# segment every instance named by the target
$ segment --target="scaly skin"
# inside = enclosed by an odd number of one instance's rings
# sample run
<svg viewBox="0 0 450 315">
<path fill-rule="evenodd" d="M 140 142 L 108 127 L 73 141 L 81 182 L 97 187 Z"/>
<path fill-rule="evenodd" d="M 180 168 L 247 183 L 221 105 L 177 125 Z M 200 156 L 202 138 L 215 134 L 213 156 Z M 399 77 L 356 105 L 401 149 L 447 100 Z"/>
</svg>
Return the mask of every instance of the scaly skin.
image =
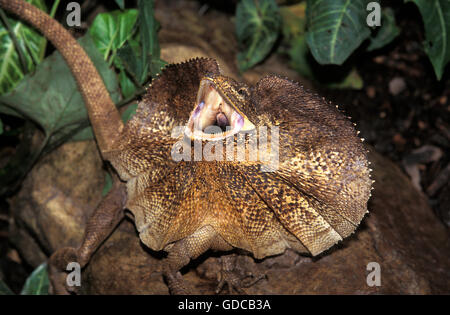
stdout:
<svg viewBox="0 0 450 315">
<path fill-rule="evenodd" d="M 0 0 L 0 5 L 27 21 L 44 33 L 61 52 L 75 76 L 85 101 L 100 151 L 104 159 L 110 161 L 122 180 L 126 182 L 126 194 L 119 181 L 89 221 L 83 244 L 77 249 L 62 249 L 54 254 L 50 260 L 53 287 L 56 293 L 69 293 L 62 283 L 64 277 L 61 272 L 69 261 L 78 260 L 85 264 L 102 241 L 109 235 L 121 218 L 120 212 L 126 207 L 133 213 L 142 242 L 153 250 L 164 250 L 170 252 L 165 263 L 164 274 L 172 293 L 189 293 L 182 280 L 179 270 L 193 258 L 197 257 L 209 249 L 226 251 L 236 248 L 244 249 L 257 258 L 284 253 L 286 248 L 313 255 L 318 255 L 354 232 L 366 212 L 372 184 L 366 152 L 352 124 L 338 109 L 289 80 L 275 76 L 263 77 L 255 86 L 249 87 L 222 75 L 214 59 L 194 59 L 187 62 L 166 67 L 160 76 L 154 80 L 139 105 L 136 115 L 124 126 L 96 70 L 82 49 L 58 23 L 30 5 L 18 0 Z M 272 148 L 279 151 L 279 166 L 271 172 L 262 171 L 262 161 L 227 161 L 225 151 L 217 151 L 222 161 L 175 161 L 171 156 L 171 149 L 185 136 L 171 137 L 174 127 L 187 125 L 197 101 L 197 93 L 202 79 L 209 80 L 224 100 L 245 119 L 244 127 L 267 127 L 270 133 L 276 127 L 279 131 L 279 144 Z M 226 283 L 240 291 L 240 284 L 227 263 L 219 287 Z M 231 142 L 236 147 L 237 134 L 210 143 L 214 144 Z M 209 145 L 206 136 L 201 139 L 202 145 Z M 271 135 L 267 140 L 269 147 L 275 139 Z"/>
<path fill-rule="evenodd" d="M 122 178 L 128 182 L 128 208 L 134 213 L 137 227 L 143 242 L 154 250 L 159 250 L 194 233 L 208 224 L 230 245 L 249 251 L 258 258 L 282 253 L 288 246 L 316 256 L 353 232 L 366 212 L 371 186 L 366 152 L 351 122 L 334 107 L 290 81 L 274 76 L 263 78 L 252 89 L 221 75 L 213 59 L 195 59 L 185 63 L 168 66 L 148 90 L 135 115 L 125 128 L 116 151 L 111 151 L 110 160 Z M 279 127 L 279 169 L 274 172 L 262 172 L 260 161 L 226 161 L 224 149 L 222 161 L 174 161 L 171 157 L 171 147 L 180 139 L 171 137 L 173 127 L 186 124 L 195 105 L 200 80 L 205 77 L 211 78 L 233 106 L 239 108 L 255 126 Z"/>
<path fill-rule="evenodd" d="M 244 249 L 259 258 L 282 253 L 288 247 L 303 253 L 317 255 L 353 233 L 367 211 L 367 202 L 370 196 L 372 182 L 365 149 L 352 123 L 334 107 L 290 81 L 276 76 L 264 77 L 253 87 L 248 87 L 220 74 L 217 64 L 211 59 L 195 59 L 184 63 L 166 67 L 161 76 L 152 83 L 132 120 L 126 125 L 117 150 L 110 153 L 110 160 L 123 180 L 127 180 L 128 196 L 127 208 L 133 213 L 142 242 L 154 250 L 169 250 L 181 243 L 179 258 L 165 274 L 174 292 L 186 292 L 176 271 L 188 262 L 216 244 L 223 241 L 232 247 Z M 273 172 L 262 172 L 260 161 L 227 161 L 224 149 L 221 161 L 174 161 L 171 157 L 171 149 L 183 136 L 176 138 L 171 137 L 174 126 L 185 125 L 196 106 L 196 97 L 202 77 L 211 80 L 227 102 L 240 110 L 256 128 L 263 126 L 279 128 L 279 169 Z M 217 140 L 225 146 L 227 139 Z"/>
</svg>

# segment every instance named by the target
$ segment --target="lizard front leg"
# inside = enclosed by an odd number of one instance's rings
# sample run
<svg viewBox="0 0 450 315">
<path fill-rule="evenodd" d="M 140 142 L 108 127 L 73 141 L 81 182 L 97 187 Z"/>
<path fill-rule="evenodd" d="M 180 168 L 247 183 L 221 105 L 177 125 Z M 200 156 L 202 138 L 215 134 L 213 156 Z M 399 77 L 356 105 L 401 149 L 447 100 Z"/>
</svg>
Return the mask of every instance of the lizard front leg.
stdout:
<svg viewBox="0 0 450 315">
<path fill-rule="evenodd" d="M 124 217 L 124 209 L 127 197 L 125 184 L 115 177 L 113 186 L 111 190 L 100 203 L 88 221 L 82 244 L 79 248 L 68 247 L 59 249 L 50 257 L 48 265 L 49 267 L 49 276 L 51 284 L 51 293 L 58 294 L 68 294 L 75 289 L 66 286 L 66 272 L 67 265 L 71 262 L 79 262 L 81 269 L 88 263 L 92 255 L 106 238 L 107 238 Z"/>
</svg>

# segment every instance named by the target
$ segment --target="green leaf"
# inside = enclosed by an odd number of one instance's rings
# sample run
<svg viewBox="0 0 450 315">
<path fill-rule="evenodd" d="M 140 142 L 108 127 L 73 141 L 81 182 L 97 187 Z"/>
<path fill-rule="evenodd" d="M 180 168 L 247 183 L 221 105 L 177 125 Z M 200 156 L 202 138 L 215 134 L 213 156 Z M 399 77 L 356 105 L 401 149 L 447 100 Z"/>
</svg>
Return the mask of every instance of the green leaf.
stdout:
<svg viewBox="0 0 450 315">
<path fill-rule="evenodd" d="M 329 88 L 336 89 L 361 89 L 363 86 L 363 80 L 355 68 L 348 71 L 342 68 L 330 70 L 328 67 L 337 67 L 335 66 L 322 66 L 315 62 L 315 61 L 310 54 L 306 42 L 305 36 L 299 36 L 292 42 L 292 46 L 288 53 L 291 60 L 291 66 L 303 76 Z M 339 72 L 338 77 L 332 80 L 331 79 L 328 74 L 333 70 L 336 74 Z M 327 81 L 324 81 L 324 76 L 326 76 Z"/>
<path fill-rule="evenodd" d="M 21 64 L 16 48 L 4 24 L 0 22 L 0 95 L 10 91 L 24 76 L 27 73 L 34 70 L 34 61 L 40 62 L 45 48 L 46 39 L 27 25 L 15 19 L 7 18 L 11 29 L 18 41 L 18 44 L 25 58 L 26 65 Z M 29 3 L 45 11 L 46 11 L 44 0 L 28 0 Z M 24 65 L 26 68 L 22 69 Z"/>
<path fill-rule="evenodd" d="M 106 196 L 111 189 L 113 184 L 112 178 L 109 172 L 106 172 L 105 175 L 105 181 L 104 186 L 102 192 L 102 197 Z"/>
<path fill-rule="evenodd" d="M 291 62 L 291 66 L 303 76 L 309 78 L 313 78 L 314 76 L 310 63 L 308 59 L 309 53 L 309 49 L 306 42 L 306 37 L 304 34 L 303 36 L 299 36 L 295 38 L 295 39 L 291 41 L 291 47 L 288 52 Z"/>
<path fill-rule="evenodd" d="M 81 141 L 90 140 L 94 138 L 94 135 L 91 127 L 87 128 L 85 128 L 80 131 L 76 132 L 77 133 L 68 140 L 72 141 Z M 53 142 L 61 138 L 60 136 L 59 138 L 54 140 Z"/>
<path fill-rule="evenodd" d="M 139 12 L 139 29 L 142 48 L 141 59 L 142 61 L 143 71 L 140 78 L 138 78 L 140 82 L 145 82 L 149 71 L 151 76 L 153 77 L 160 72 L 161 66 L 166 63 L 160 59 L 160 48 L 157 33 L 160 25 L 154 16 L 154 0 L 140 0 L 138 4 Z"/>
<path fill-rule="evenodd" d="M 370 43 L 366 50 L 371 51 L 381 48 L 390 43 L 393 39 L 399 35 L 400 29 L 396 26 L 394 13 L 391 8 L 385 8 L 382 13 L 381 22 L 381 26 L 377 31 L 376 35 L 370 38 Z"/>
<path fill-rule="evenodd" d="M 3 124 L 1 118 L 0 121 L 0 135 L 3 134 Z"/>
<path fill-rule="evenodd" d="M 334 64 L 341 65 L 350 55 L 370 34 L 370 30 L 366 23 L 367 12 L 366 9 L 367 0 L 308 0 L 306 13 L 307 17 L 307 42 L 314 57 L 320 64 Z"/>
<path fill-rule="evenodd" d="M 138 42 L 134 39 L 130 39 L 121 49 L 119 49 L 117 54 L 118 58 L 121 62 L 119 69 L 122 70 L 126 70 L 127 74 L 131 76 L 134 82 L 138 82 L 140 85 L 144 83 L 146 78 L 144 76 L 144 66 L 143 61 L 138 54 L 141 48 Z"/>
<path fill-rule="evenodd" d="M 422 16 L 425 29 L 425 37 L 424 48 L 429 57 L 434 68 L 435 73 L 438 80 L 441 79 L 446 65 L 450 59 L 450 0 L 406 0 L 406 2 L 411 1 L 417 5 Z"/>
<path fill-rule="evenodd" d="M 105 13 L 98 14 L 95 19 L 90 28 L 89 31 L 97 47 L 103 55 L 104 59 L 107 60 L 111 53 L 113 59 L 116 51 L 123 46 L 128 39 L 132 37 L 133 33 L 133 28 L 137 20 L 138 12 L 136 9 L 130 9 L 123 11 L 119 10 Z"/>
<path fill-rule="evenodd" d="M 124 123 L 131 119 L 136 112 L 136 111 L 138 104 L 136 103 L 129 105 L 126 109 L 122 114 L 121 116 Z"/>
<path fill-rule="evenodd" d="M 123 98 L 127 98 L 133 95 L 136 90 L 136 87 L 134 83 L 130 80 L 128 76 L 124 70 L 121 70 L 119 73 L 119 82 L 121 89 Z"/>
<path fill-rule="evenodd" d="M 150 68 L 151 76 L 154 77 L 158 74 L 161 73 L 162 70 L 167 64 L 168 63 L 163 60 L 158 58 L 159 59 L 152 59 L 150 66 Z"/>
<path fill-rule="evenodd" d="M 43 263 L 35 269 L 32 273 L 27 279 L 23 288 L 20 295 L 48 295 L 49 281 L 47 271 L 47 264 Z"/>
<path fill-rule="evenodd" d="M 261 61 L 269 54 L 275 43 L 279 35 L 281 24 L 281 20 L 278 6 L 274 0 L 241 0 L 238 4 L 236 10 L 236 35 L 242 50 L 237 55 L 239 70 L 244 71 L 252 67 Z"/>
<path fill-rule="evenodd" d="M 71 72 L 59 52 L 55 52 L 41 63 L 34 73 L 26 76 L 10 93 L 0 96 L 0 112 L 4 112 L 5 108 L 13 109 L 42 127 L 50 140 L 50 144 L 64 137 L 72 135 L 79 126 L 80 122 L 86 121 L 87 115 L 83 100 Z M 90 36 L 88 35 L 79 40 L 80 45 L 84 48 L 98 70 L 114 102 L 119 99 L 119 91 L 117 79 L 115 74 L 104 61 L 102 56 L 95 46 Z"/>
<path fill-rule="evenodd" d="M 14 295 L 14 294 L 10 288 L 0 279 L 0 295 Z"/>
<path fill-rule="evenodd" d="M 121 10 L 123 10 L 125 8 L 124 1 L 125 0 L 115 0 L 116 4 L 118 5 Z"/>
<path fill-rule="evenodd" d="M 325 85 L 329 88 L 336 89 L 354 89 L 359 90 L 363 88 L 364 84 L 364 83 L 356 68 L 353 68 L 344 79 L 343 79 L 339 82 L 335 82 L 327 84 Z"/>
<path fill-rule="evenodd" d="M 129 40 L 123 47 L 118 50 L 118 56 L 128 70 L 139 78 L 142 72 L 143 66 L 141 61 L 138 57 L 136 50 L 141 50 L 140 45 L 134 40 Z"/>
</svg>

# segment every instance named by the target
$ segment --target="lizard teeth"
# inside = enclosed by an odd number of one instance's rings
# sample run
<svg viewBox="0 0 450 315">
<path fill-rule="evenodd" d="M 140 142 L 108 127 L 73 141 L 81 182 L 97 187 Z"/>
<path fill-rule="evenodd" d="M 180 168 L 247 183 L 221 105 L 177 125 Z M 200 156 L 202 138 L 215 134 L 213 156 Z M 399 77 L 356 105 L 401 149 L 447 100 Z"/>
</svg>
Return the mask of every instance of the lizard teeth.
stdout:
<svg viewBox="0 0 450 315">
<path fill-rule="evenodd" d="M 240 130 L 243 126 L 244 124 L 244 120 L 242 116 L 236 112 L 233 112 L 231 116 L 231 124 L 234 126 L 233 130 L 234 129 Z"/>
<path fill-rule="evenodd" d="M 203 108 L 204 107 L 204 103 L 202 100 L 202 102 L 198 104 L 198 105 L 195 109 L 193 114 L 193 118 L 196 118 L 199 114 Z"/>
</svg>

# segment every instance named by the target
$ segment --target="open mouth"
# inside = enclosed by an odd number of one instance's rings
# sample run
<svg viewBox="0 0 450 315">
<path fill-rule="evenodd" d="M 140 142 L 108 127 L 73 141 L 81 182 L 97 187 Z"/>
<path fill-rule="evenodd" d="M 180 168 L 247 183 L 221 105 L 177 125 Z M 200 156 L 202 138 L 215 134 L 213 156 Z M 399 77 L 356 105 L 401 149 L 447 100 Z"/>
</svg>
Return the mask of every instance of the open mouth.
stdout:
<svg viewBox="0 0 450 315">
<path fill-rule="evenodd" d="M 186 135 L 193 140 L 220 140 L 241 131 L 251 130 L 255 127 L 240 110 L 231 105 L 223 95 L 217 90 L 212 81 L 206 78 L 201 81 L 194 110 L 192 112 L 185 130 Z"/>
</svg>

